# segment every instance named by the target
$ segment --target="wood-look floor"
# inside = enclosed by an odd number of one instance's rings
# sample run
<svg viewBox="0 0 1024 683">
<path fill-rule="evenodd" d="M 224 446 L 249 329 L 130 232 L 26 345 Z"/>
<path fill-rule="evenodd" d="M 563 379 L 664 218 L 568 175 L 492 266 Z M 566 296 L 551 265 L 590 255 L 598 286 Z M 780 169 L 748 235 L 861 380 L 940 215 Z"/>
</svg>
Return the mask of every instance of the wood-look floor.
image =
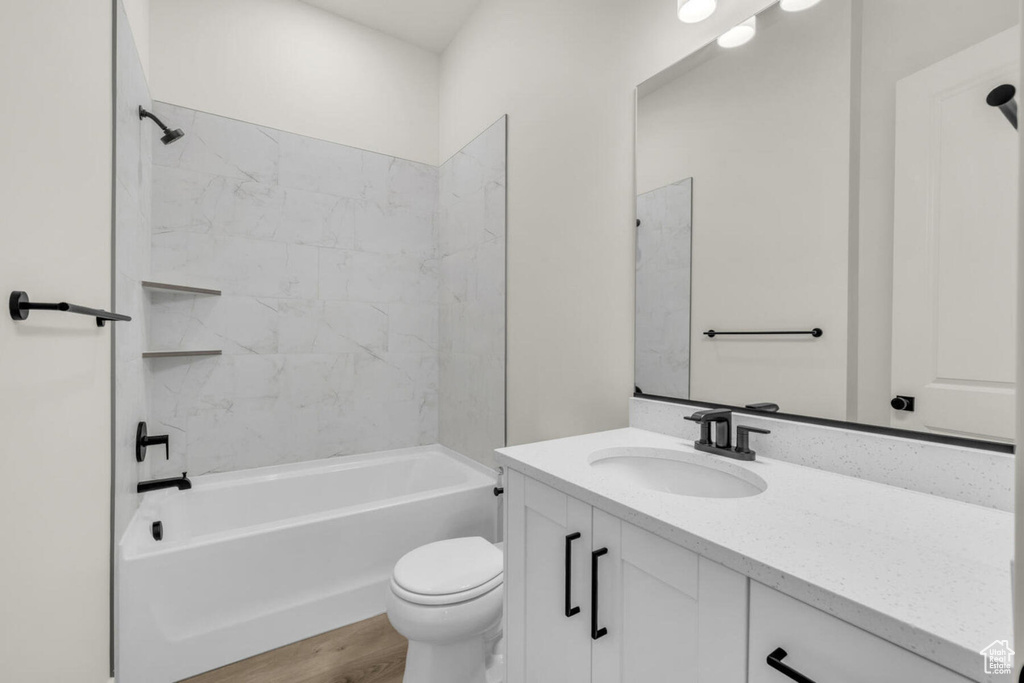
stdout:
<svg viewBox="0 0 1024 683">
<path fill-rule="evenodd" d="M 392 628 L 385 614 L 267 652 L 239 662 L 187 679 L 187 683 L 402 683 L 408 642 Z"/>
</svg>

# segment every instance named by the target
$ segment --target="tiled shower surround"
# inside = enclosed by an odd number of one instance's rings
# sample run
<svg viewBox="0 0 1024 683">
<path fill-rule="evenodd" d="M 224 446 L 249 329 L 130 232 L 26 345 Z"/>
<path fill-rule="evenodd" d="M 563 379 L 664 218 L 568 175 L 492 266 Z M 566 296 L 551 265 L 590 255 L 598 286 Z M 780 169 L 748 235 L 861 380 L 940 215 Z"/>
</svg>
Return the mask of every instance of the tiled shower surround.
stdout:
<svg viewBox="0 0 1024 683">
<path fill-rule="evenodd" d="M 148 275 L 150 259 L 150 217 L 153 133 L 156 129 L 150 122 L 138 120 L 138 106 L 151 107 L 150 95 L 142 65 L 122 2 L 116 4 L 116 73 L 115 148 L 116 162 L 114 243 L 115 254 L 113 310 L 131 315 L 132 323 L 109 325 L 114 342 L 114 369 L 116 402 L 114 416 L 116 435 L 114 441 L 115 521 L 115 536 L 119 539 L 136 509 L 136 486 L 139 480 L 148 478 L 151 460 L 141 464 L 136 462 L 134 450 L 137 423 L 146 419 L 146 370 L 141 354 L 147 345 L 144 298 L 141 282 Z"/>
<path fill-rule="evenodd" d="M 482 163 L 464 183 L 475 192 L 497 191 L 487 171 L 501 167 L 500 280 L 483 305 L 496 307 L 485 316 L 462 316 L 455 325 L 475 325 L 472 335 L 456 332 L 440 324 L 442 281 L 441 232 L 456 239 L 482 240 L 468 229 L 456 238 L 452 227 L 439 232 L 439 168 L 429 166 L 157 102 L 156 113 L 187 135 L 173 146 L 154 145 L 152 223 L 152 279 L 223 290 L 222 296 L 150 292 L 148 314 L 150 347 L 156 350 L 221 349 L 223 356 L 147 359 L 151 434 L 166 429 L 171 436 L 171 462 L 153 462 L 157 474 L 216 472 L 439 442 L 439 395 L 442 328 L 453 338 L 475 337 L 479 351 L 501 367 L 501 384 L 478 383 L 469 389 L 476 404 L 504 406 L 504 120 L 499 121 L 502 143 L 486 150 L 501 156 Z M 486 462 L 492 449 L 503 445 L 503 428 L 498 442 L 485 437 L 444 444 Z M 454 433 L 478 430 L 476 415 L 465 415 L 467 425 Z M 444 366 L 454 377 L 465 371 L 457 364 Z"/>
<path fill-rule="evenodd" d="M 441 443 L 459 452 L 470 454 L 488 466 L 496 467 L 493 452 L 496 444 L 505 444 L 505 389 L 506 173 L 506 122 L 504 117 L 441 166 L 439 187 L 440 325 L 439 425 Z"/>
</svg>

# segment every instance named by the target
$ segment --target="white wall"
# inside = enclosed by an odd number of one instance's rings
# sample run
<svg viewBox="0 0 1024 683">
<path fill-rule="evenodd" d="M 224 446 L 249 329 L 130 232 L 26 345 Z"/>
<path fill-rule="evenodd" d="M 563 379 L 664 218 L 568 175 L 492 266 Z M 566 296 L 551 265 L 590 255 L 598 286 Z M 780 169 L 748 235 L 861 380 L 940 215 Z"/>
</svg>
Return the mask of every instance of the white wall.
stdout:
<svg viewBox="0 0 1024 683">
<path fill-rule="evenodd" d="M 122 0 L 123 5 L 143 70 L 148 80 L 149 74 L 150 16 L 151 0 Z"/>
<path fill-rule="evenodd" d="M 485 0 L 441 58 L 441 158 L 447 158 L 478 131 L 503 114 L 509 114 L 508 241 L 508 427 L 510 444 L 624 426 L 633 385 L 633 309 L 635 190 L 633 163 L 634 87 L 741 20 L 770 4 L 768 0 L 736 0 L 724 4 L 710 21 L 693 26 L 682 25 L 675 16 L 675 3 L 663 0 Z"/>
<path fill-rule="evenodd" d="M 150 0 L 150 80 L 153 99 L 402 158 L 437 165 L 438 161 L 438 55 L 346 20 L 296 0 Z"/>
<path fill-rule="evenodd" d="M 14 323 L 5 313 L 0 323 L 0 549 L 0 680 L 30 683 L 107 681 L 109 674 L 109 604 L 111 327 L 98 328 L 91 317 L 36 311 L 24 322 Z M 19 288 L 39 302 L 67 300 L 92 307 L 108 307 L 111 295 L 112 5 L 109 0 L 50 0 L 46 2 L 7 2 L 0 4 L 0 92 L 6 93 L 0 114 L 0 202 L 4 212 L 0 258 L 0 295 Z"/>
<path fill-rule="evenodd" d="M 637 145 L 638 189 L 640 193 L 686 178 L 693 177 L 693 280 L 690 397 L 734 406 L 764 401 L 778 402 L 786 412 L 838 419 L 846 418 L 848 249 L 850 162 L 851 3 L 830 1 L 804 13 L 792 14 L 773 8 L 760 15 L 757 39 L 739 49 L 725 50 L 715 47 L 668 82 L 641 97 L 638 103 Z M 824 328 L 823 338 L 706 338 L 704 330 L 809 329 Z"/>
</svg>

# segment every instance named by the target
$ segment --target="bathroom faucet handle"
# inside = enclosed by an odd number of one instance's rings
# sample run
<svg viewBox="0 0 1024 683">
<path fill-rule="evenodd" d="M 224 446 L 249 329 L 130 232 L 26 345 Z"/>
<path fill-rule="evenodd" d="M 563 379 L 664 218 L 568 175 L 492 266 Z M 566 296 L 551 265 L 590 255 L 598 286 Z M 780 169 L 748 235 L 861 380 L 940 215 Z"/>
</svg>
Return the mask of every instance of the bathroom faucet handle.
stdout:
<svg viewBox="0 0 1024 683">
<path fill-rule="evenodd" d="M 736 426 L 736 442 L 735 452 L 744 456 L 749 460 L 753 460 L 756 453 L 749 446 L 749 433 L 770 434 L 770 430 L 743 425 Z"/>
</svg>

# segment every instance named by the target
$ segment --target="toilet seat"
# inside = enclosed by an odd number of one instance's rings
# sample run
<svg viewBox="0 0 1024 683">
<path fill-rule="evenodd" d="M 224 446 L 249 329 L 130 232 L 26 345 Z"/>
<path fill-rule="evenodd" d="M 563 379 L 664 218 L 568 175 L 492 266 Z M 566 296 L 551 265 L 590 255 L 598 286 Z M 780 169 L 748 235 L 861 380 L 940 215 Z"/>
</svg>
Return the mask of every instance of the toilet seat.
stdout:
<svg viewBox="0 0 1024 683">
<path fill-rule="evenodd" d="M 471 600 L 492 591 L 503 583 L 503 552 L 481 537 L 470 537 L 445 540 L 426 545 L 409 552 L 396 564 L 391 581 L 391 588 L 397 597 L 412 603 L 422 605 L 450 605 Z"/>
<path fill-rule="evenodd" d="M 392 592 L 398 597 L 413 604 L 431 606 L 439 606 L 452 605 L 470 600 L 482 596 L 503 584 L 503 575 L 499 575 L 479 587 L 456 593 L 441 595 L 425 595 L 411 592 L 403 588 L 392 579 L 391 584 Z"/>
</svg>

